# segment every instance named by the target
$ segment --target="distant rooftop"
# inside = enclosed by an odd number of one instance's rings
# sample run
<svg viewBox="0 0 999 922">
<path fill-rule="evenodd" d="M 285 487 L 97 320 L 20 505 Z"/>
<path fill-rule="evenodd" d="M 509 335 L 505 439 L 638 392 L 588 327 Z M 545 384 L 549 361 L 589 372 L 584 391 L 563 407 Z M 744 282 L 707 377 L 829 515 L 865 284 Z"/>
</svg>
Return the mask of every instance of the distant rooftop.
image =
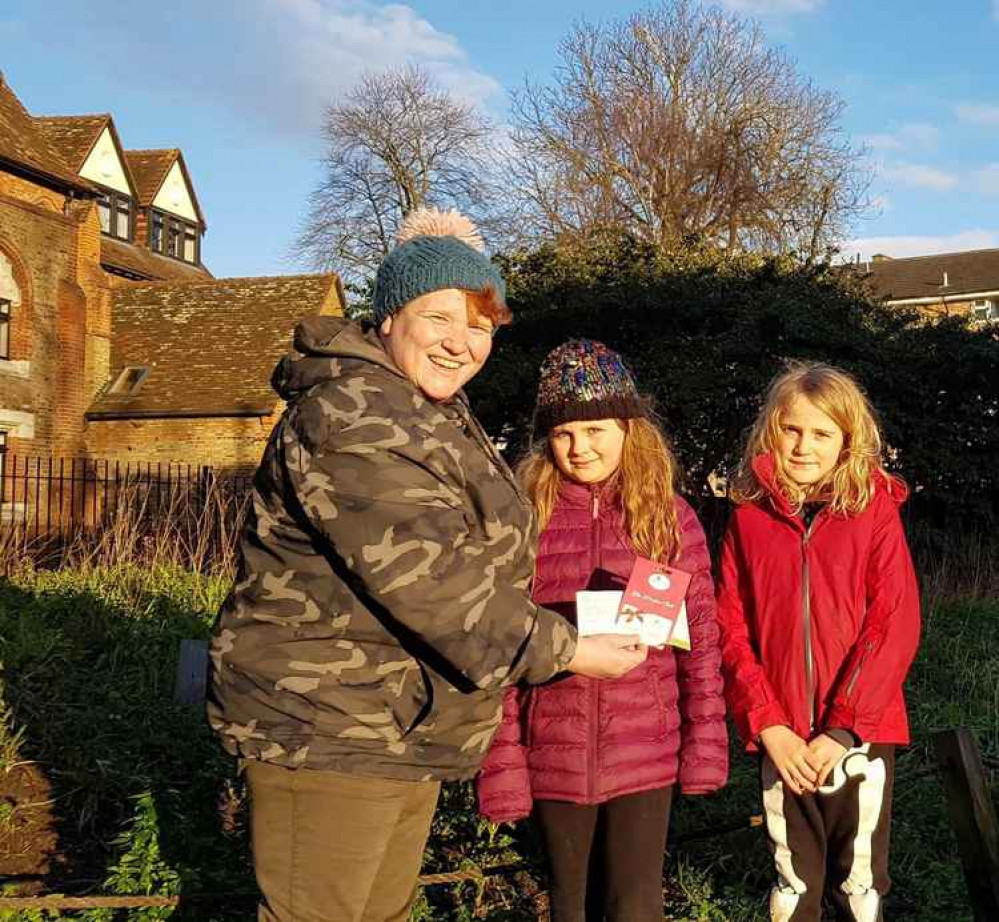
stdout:
<svg viewBox="0 0 999 922">
<path fill-rule="evenodd" d="M 889 301 L 911 300 L 981 294 L 999 292 L 999 249 L 994 248 L 895 259 L 885 256 L 876 256 L 869 262 L 849 263 L 849 267 L 867 279 L 875 295 Z"/>
</svg>

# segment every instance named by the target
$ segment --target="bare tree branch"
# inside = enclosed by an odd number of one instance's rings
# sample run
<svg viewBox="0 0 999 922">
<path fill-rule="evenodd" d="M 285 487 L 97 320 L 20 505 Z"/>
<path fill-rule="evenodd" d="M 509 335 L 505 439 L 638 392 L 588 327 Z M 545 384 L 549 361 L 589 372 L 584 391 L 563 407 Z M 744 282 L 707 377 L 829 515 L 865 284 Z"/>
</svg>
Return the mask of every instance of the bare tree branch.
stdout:
<svg viewBox="0 0 999 922">
<path fill-rule="evenodd" d="M 786 54 L 768 47 L 757 24 L 716 8 L 703 8 L 694 0 L 666 0 L 651 10 L 611 24 L 576 26 L 559 47 L 559 66 L 548 85 L 527 85 L 513 97 L 513 157 L 507 166 L 506 188 L 516 197 L 520 226 L 529 237 L 580 232 L 597 225 L 619 225 L 662 249 L 694 240 L 733 250 L 756 248 L 796 253 L 805 260 L 819 259 L 846 224 L 866 209 L 870 176 L 840 129 L 843 101 L 802 77 Z"/>
<path fill-rule="evenodd" d="M 433 84 L 427 74 L 416 67 L 365 76 L 340 102 L 327 108 L 323 129 L 326 145 L 322 179 L 312 193 L 292 253 L 302 263 L 319 270 L 337 269 L 347 282 L 360 283 L 367 279 L 390 248 L 400 222 L 410 211 L 423 205 L 457 208 L 477 219 L 483 212 L 490 192 L 492 124 L 481 114 Z"/>
</svg>

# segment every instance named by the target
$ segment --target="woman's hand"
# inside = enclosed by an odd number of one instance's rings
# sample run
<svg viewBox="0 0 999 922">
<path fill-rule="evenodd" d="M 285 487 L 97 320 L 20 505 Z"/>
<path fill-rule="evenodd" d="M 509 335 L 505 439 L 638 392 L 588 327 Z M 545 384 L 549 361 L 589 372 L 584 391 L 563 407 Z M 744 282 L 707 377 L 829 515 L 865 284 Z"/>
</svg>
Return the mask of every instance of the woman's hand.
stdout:
<svg viewBox="0 0 999 922">
<path fill-rule="evenodd" d="M 846 747 L 829 735 L 822 733 L 815 737 L 808 745 L 811 756 L 811 762 L 818 770 L 817 788 L 824 786 L 829 774 L 848 752 Z"/>
<path fill-rule="evenodd" d="M 784 782 L 796 795 L 815 792 L 819 775 L 817 768 L 818 760 L 812 753 L 807 743 L 790 728 L 783 725 L 774 725 L 760 732 L 760 741 Z"/>
<path fill-rule="evenodd" d="M 598 634 L 579 638 L 574 656 L 567 667 L 569 671 L 594 678 L 616 678 L 625 674 L 646 659 L 648 648 L 638 643 L 634 635 Z"/>
</svg>

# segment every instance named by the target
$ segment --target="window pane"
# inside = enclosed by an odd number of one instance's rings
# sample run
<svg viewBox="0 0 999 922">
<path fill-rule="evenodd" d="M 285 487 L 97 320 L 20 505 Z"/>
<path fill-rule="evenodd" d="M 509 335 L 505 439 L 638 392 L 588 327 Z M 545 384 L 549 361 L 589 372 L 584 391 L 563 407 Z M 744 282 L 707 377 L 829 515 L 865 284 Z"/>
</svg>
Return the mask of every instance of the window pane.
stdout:
<svg viewBox="0 0 999 922">
<path fill-rule="evenodd" d="M 101 230 L 106 233 L 110 233 L 110 204 L 107 198 L 102 198 L 98 203 L 99 218 Z"/>
<path fill-rule="evenodd" d="M 185 234 L 184 241 L 184 260 L 192 263 L 196 262 L 196 237 L 189 231 Z"/>
<path fill-rule="evenodd" d="M 9 351 L 9 338 L 10 324 L 8 318 L 4 317 L 0 319 L 0 359 L 6 360 L 10 358 Z"/>
<path fill-rule="evenodd" d="M 129 235 L 129 216 L 126 205 L 126 210 L 117 209 L 115 213 L 116 225 L 114 233 L 117 237 L 124 239 L 128 239 Z"/>
<path fill-rule="evenodd" d="M 163 246 L 163 221 L 160 215 L 153 213 L 152 218 L 150 242 L 151 249 L 157 252 L 162 252 Z"/>
</svg>

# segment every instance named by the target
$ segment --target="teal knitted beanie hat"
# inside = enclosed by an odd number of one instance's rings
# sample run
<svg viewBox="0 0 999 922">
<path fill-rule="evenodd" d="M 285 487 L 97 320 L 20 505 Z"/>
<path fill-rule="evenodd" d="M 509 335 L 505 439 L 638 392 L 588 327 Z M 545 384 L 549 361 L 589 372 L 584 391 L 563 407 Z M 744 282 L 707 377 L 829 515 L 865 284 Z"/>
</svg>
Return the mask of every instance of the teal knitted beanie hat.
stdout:
<svg viewBox="0 0 999 922">
<path fill-rule="evenodd" d="M 501 301 L 505 299 L 505 285 L 501 275 L 485 254 L 482 239 L 472 222 L 455 211 L 443 212 L 428 208 L 415 210 L 405 219 L 399 233 L 397 246 L 384 258 L 377 271 L 373 295 L 374 320 L 378 324 L 419 296 L 430 292 L 451 288 L 467 291 L 481 291 L 492 288 Z"/>
</svg>

